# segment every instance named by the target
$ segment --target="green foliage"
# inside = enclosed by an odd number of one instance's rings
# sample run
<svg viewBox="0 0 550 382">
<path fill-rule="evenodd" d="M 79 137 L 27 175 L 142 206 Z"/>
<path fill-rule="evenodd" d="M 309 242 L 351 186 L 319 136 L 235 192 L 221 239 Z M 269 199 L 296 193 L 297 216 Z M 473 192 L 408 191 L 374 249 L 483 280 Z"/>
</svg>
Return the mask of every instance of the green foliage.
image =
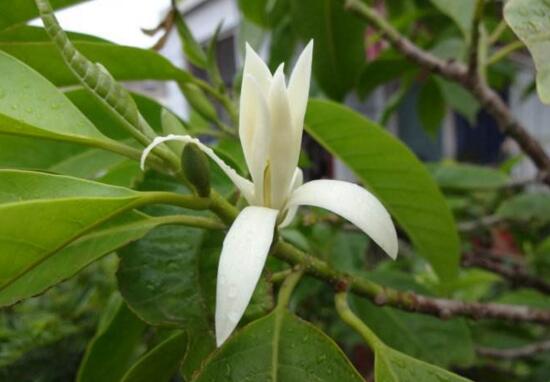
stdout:
<svg viewBox="0 0 550 382">
<path fill-rule="evenodd" d="M 404 229 L 418 249 L 420 254 L 429 260 L 434 269 L 444 283 L 457 275 L 459 244 L 454 220 L 442 195 L 426 169 L 405 146 L 375 124 L 352 110 L 332 102 L 314 100 L 309 103 L 305 129 L 323 146 L 346 164 L 373 193 L 381 200 Z"/>
<path fill-rule="evenodd" d="M 210 356 L 192 380 L 196 382 L 209 381 L 237 381 L 250 380 L 295 381 L 309 380 L 324 381 L 364 381 L 334 342 L 315 327 L 303 321 L 286 311 L 285 307 L 278 307 L 274 312 L 246 326 L 234 336 L 230 338 L 224 346 Z"/>
<path fill-rule="evenodd" d="M 453 0 L 430 0 L 437 7 L 439 11 L 451 18 L 456 24 L 465 37 L 468 42 L 471 36 L 472 22 L 474 15 L 476 0 L 463 0 L 458 2 Z"/>
<path fill-rule="evenodd" d="M 114 295 L 109 302 L 99 323 L 97 333 L 89 344 L 79 369 L 77 378 L 77 382 L 90 382 L 94 381 L 117 382 L 124 374 L 140 342 L 146 325 L 133 314 L 122 300 L 119 295 Z"/>
<path fill-rule="evenodd" d="M 187 349 L 187 335 L 184 331 L 175 330 L 164 340 L 137 360 L 127 372 L 121 380 L 121 382 L 148 382 L 152 381 L 161 382 L 169 382 L 176 372 L 180 363 L 184 356 Z"/>
<path fill-rule="evenodd" d="M 313 38 L 315 45 L 313 63 L 313 70 L 316 78 L 322 90 L 333 99 L 342 100 L 349 90 L 353 88 L 356 83 L 364 65 L 364 25 L 351 14 L 345 11 L 338 0 L 290 0 L 292 21 L 294 28 L 305 43 Z"/>
<path fill-rule="evenodd" d="M 498 170 L 475 165 L 446 162 L 434 166 L 430 166 L 431 173 L 436 180 L 439 186 L 446 189 L 467 191 L 471 190 L 496 189 L 505 186 L 510 180 L 509 176 Z"/>
<path fill-rule="evenodd" d="M 0 17 L 0 30 L 3 30 L 30 20 L 38 16 L 38 11 L 35 2 L 32 0 L 19 0 L 15 7 L 10 0 L 2 0 L 0 3 L 0 7 L 2 10 L 2 14 Z M 52 8 L 57 9 L 67 7 L 77 4 L 86 0 L 51 0 Z"/>
<path fill-rule="evenodd" d="M 521 194 L 507 200 L 500 205 L 497 211 L 498 215 L 503 218 L 523 222 L 534 221 L 542 223 L 546 223 L 550 222 L 550 194 L 543 192 L 534 192 Z"/>
<path fill-rule="evenodd" d="M 550 15 L 550 4 L 542 0 L 512 0 L 506 3 L 504 10 L 504 16 L 508 24 L 517 35 L 525 44 L 528 48 L 534 60 L 537 71 L 537 89 L 540 99 L 545 103 L 550 103 L 550 71 L 549 40 L 547 37 L 550 30 L 550 24 L 548 16 Z"/>
<path fill-rule="evenodd" d="M 444 118 L 446 114 L 446 105 L 444 101 L 443 95 L 439 86 L 433 79 L 429 79 L 421 88 L 418 98 L 418 115 L 424 129 L 433 137 L 439 132 Z"/>
</svg>

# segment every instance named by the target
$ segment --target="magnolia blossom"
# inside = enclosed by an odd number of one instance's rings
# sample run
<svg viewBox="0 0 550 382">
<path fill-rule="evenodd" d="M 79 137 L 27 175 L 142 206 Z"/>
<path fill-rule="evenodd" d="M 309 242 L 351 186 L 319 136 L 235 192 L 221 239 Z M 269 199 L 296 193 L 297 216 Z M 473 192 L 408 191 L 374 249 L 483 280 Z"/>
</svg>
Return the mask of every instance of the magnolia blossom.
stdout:
<svg viewBox="0 0 550 382">
<path fill-rule="evenodd" d="M 304 120 L 310 84 L 313 42 L 309 42 L 298 59 L 287 86 L 282 63 L 273 75 L 252 48 L 247 44 L 240 103 L 239 136 L 252 181 L 241 176 L 226 164 L 209 148 L 196 139 L 189 136 L 175 136 L 159 137 L 143 152 L 142 167 L 147 156 L 156 145 L 171 140 L 194 143 L 219 165 L 239 190 L 249 204 L 240 213 L 229 230 L 224 241 L 218 268 L 215 321 L 216 339 L 220 347 L 236 327 L 249 303 L 263 269 L 277 226 L 283 227 L 291 222 L 299 205 L 306 205 L 325 208 L 345 218 L 362 230 L 392 258 L 396 257 L 398 248 L 396 232 L 390 216 L 381 203 L 370 192 L 352 183 L 333 180 L 315 180 L 304 184 L 301 170 L 297 167 L 300 151 Z"/>
</svg>

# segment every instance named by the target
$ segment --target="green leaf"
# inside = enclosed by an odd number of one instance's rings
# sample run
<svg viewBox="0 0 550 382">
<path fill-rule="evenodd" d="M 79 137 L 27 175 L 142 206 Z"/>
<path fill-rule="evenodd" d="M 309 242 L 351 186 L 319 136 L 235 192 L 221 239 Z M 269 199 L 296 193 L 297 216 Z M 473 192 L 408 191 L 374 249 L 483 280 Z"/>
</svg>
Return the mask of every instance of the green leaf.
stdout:
<svg viewBox="0 0 550 382">
<path fill-rule="evenodd" d="M 154 200 L 156 193 L 140 193 L 129 189 L 102 184 L 69 177 L 17 170 L 0 170 L 0 183 L 2 187 L 0 191 L 0 293 L 8 287 L 20 277 L 78 238 L 110 219 L 122 213 Z"/>
<path fill-rule="evenodd" d="M 343 5 L 338 0 L 291 0 L 292 18 L 292 25 L 303 41 L 314 40 L 313 72 L 318 83 L 324 92 L 333 99 L 340 100 L 354 87 L 365 63 L 364 54 L 364 26 L 362 22 L 349 12 L 345 11 Z"/>
<path fill-rule="evenodd" d="M 472 382 L 469 380 L 440 368 L 421 361 L 399 352 L 383 344 L 379 344 L 375 350 L 375 380 L 386 382 L 415 382 L 419 381 L 426 382 Z"/>
<path fill-rule="evenodd" d="M 463 87 L 456 83 L 448 81 L 438 76 L 433 76 L 440 89 L 442 95 L 445 101 L 453 110 L 457 112 L 465 118 L 472 124 L 474 124 L 481 106 L 479 102 L 467 91 Z"/>
<path fill-rule="evenodd" d="M 45 291 L 50 287 L 71 277 L 95 261 L 112 252 L 143 236 L 151 230 L 164 222 L 160 219 L 151 218 L 141 213 L 131 212 L 114 219 L 62 249 L 35 266 L 29 268 L 12 279 L 12 281 L 0 291 L 0 306 L 7 306 Z"/>
<path fill-rule="evenodd" d="M 174 13 L 175 23 L 178 33 L 180 39 L 183 46 L 183 50 L 188 60 L 194 65 L 202 69 L 206 68 L 207 62 L 207 58 L 206 54 L 203 49 L 200 45 L 195 39 L 188 27 L 183 17 L 177 9 L 172 10 Z"/>
<path fill-rule="evenodd" d="M 506 3 L 504 10 L 504 18 L 514 32 L 525 44 L 529 50 L 534 60 L 537 73 L 536 81 L 538 94 L 542 102 L 550 105 L 550 40 L 549 36 L 550 30 L 550 3 L 542 0 L 511 0 Z"/>
<path fill-rule="evenodd" d="M 58 90 L 50 83 L 33 70 L 14 58 L 4 53 L 0 52 L 0 100 L 0 133 L 16 135 L 34 136 L 94 145 L 109 140 L 96 129 L 88 119 Z"/>
<path fill-rule="evenodd" d="M 17 0 L 17 4 L 16 7 L 12 0 L 0 0 L 0 8 L 2 11 L 0 14 L 0 30 L 6 29 L 11 26 L 25 22 L 37 17 L 38 13 L 34 0 Z M 54 9 L 62 8 L 74 5 L 85 1 L 87 0 L 52 0 L 51 2 Z"/>
<path fill-rule="evenodd" d="M 213 381 L 268 381 L 344 381 L 348 382 L 359 381 L 364 381 L 335 343 L 318 329 L 310 324 L 299 319 L 282 308 L 278 308 L 272 313 L 265 317 L 251 323 L 238 332 L 207 360 L 201 369 L 194 377 L 192 382 Z"/>
<path fill-rule="evenodd" d="M 497 215 L 503 218 L 522 222 L 533 221 L 544 223 L 550 222 L 550 193 L 540 192 L 535 192 L 531 193 L 524 193 L 513 197 L 505 201 L 501 204 L 496 212 Z"/>
<path fill-rule="evenodd" d="M 292 28 L 291 17 L 287 16 L 273 29 L 270 38 L 268 67 L 274 72 L 281 62 L 291 62 L 297 43 L 297 38 L 296 34 Z"/>
<path fill-rule="evenodd" d="M 426 82 L 421 89 L 418 98 L 418 103 L 417 105 L 419 118 L 425 131 L 433 137 L 436 136 L 441 127 L 443 119 L 446 114 L 446 105 L 440 88 L 436 82 L 431 78 L 426 81 Z"/>
<path fill-rule="evenodd" d="M 402 78 L 417 69 L 408 60 L 392 56 L 390 57 L 381 56 L 381 57 L 372 62 L 368 63 L 365 67 L 360 76 L 357 87 L 359 96 L 364 99 L 380 86 L 385 84 L 393 80 Z"/>
<path fill-rule="evenodd" d="M 172 80 L 186 82 L 190 79 L 190 74 L 176 67 L 164 57 L 152 50 L 118 45 L 106 42 L 98 42 L 75 40 L 74 44 L 76 48 L 91 61 L 101 63 L 117 81 L 148 80 Z M 53 43 L 49 41 L 26 41 L 20 42 L 0 41 L 0 49 L 26 63 L 58 86 L 68 86 L 80 83 L 75 76 L 65 64 Z"/>
<path fill-rule="evenodd" d="M 274 27 L 279 24 L 280 20 L 288 11 L 287 9 L 289 0 L 238 0 L 238 5 L 241 11 L 246 18 L 254 23 L 263 27 Z"/>
<path fill-rule="evenodd" d="M 469 329 L 464 320 L 459 319 L 446 321 L 430 316 L 405 312 L 394 308 L 380 307 L 364 299 L 353 298 L 353 305 L 361 319 L 389 346 L 413 357 L 418 358 L 430 363 L 445 367 L 460 365 L 467 366 L 474 361 L 475 355 L 472 339 Z"/>
<path fill-rule="evenodd" d="M 128 371 L 120 382 L 169 382 L 176 372 L 184 356 L 187 349 L 187 336 L 185 332 L 179 331 L 175 331 L 169 337 L 142 356 Z"/>
<path fill-rule="evenodd" d="M 451 18 L 455 23 L 463 34 L 466 41 L 469 41 L 471 37 L 471 32 L 475 8 L 475 4 L 476 0 L 462 0 L 458 1 L 454 0 L 431 0 L 432 4 L 441 12 Z"/>
<path fill-rule="evenodd" d="M 455 221 L 443 196 L 425 167 L 406 146 L 372 122 L 350 109 L 332 102 L 317 100 L 312 100 L 309 104 L 305 128 L 320 144 L 346 164 L 373 193 L 378 197 L 409 236 L 421 255 L 429 261 L 443 282 L 456 277 L 459 259 L 459 243 Z"/>
<path fill-rule="evenodd" d="M 486 167 L 474 165 L 458 163 L 444 162 L 430 167 L 431 172 L 440 187 L 448 189 L 468 191 L 468 190 L 489 189 L 495 189 L 505 186 L 510 180 L 509 176 L 498 170 Z"/>
<path fill-rule="evenodd" d="M 133 314 L 119 296 L 115 294 L 109 303 L 99 324 L 97 333 L 89 344 L 78 371 L 77 382 L 119 382 L 128 368 L 141 341 L 146 325 Z"/>
</svg>

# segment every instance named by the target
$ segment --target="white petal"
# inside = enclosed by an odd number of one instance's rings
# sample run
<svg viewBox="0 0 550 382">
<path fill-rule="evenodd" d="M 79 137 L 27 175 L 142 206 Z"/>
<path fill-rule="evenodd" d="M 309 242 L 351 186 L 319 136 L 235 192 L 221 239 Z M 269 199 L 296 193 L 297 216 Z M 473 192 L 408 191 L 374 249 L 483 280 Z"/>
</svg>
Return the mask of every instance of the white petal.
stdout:
<svg viewBox="0 0 550 382">
<path fill-rule="evenodd" d="M 246 47 L 245 59 L 243 71 L 243 77 L 249 75 L 253 77 L 258 83 L 263 94 L 267 98 L 269 91 L 270 85 L 272 80 L 272 76 L 268 67 L 261 58 L 247 42 Z"/>
<path fill-rule="evenodd" d="M 222 345 L 236 327 L 248 305 L 261 274 L 273 239 L 275 225 L 278 211 L 262 207 L 249 206 L 245 208 L 238 216 L 231 227 L 224 241 L 218 268 L 215 317 L 216 339 L 218 347 Z"/>
<path fill-rule="evenodd" d="M 303 184 L 303 173 L 300 168 L 296 168 L 292 181 L 290 186 L 289 195 L 295 190 Z M 288 209 L 285 216 L 283 220 L 279 225 L 280 228 L 284 228 L 290 224 L 296 215 L 299 206 L 293 206 Z"/>
<path fill-rule="evenodd" d="M 289 96 L 289 102 L 291 106 L 293 125 L 298 138 L 298 146 L 300 145 L 305 113 L 307 107 L 310 85 L 313 47 L 313 40 L 311 40 L 300 55 L 298 59 L 291 75 L 288 88 Z"/>
<path fill-rule="evenodd" d="M 269 156 L 269 160 L 271 179 L 271 202 L 268 206 L 278 209 L 282 207 L 288 196 L 288 189 L 298 162 L 299 151 L 295 150 L 295 138 L 293 132 L 288 96 L 282 67 L 281 65 L 274 76 L 269 96 L 269 107 L 271 118 L 271 136 Z"/>
<path fill-rule="evenodd" d="M 220 158 L 219 158 L 211 148 L 203 144 L 197 139 L 187 135 L 170 135 L 163 137 L 156 137 L 150 145 L 144 149 L 141 158 L 140 164 L 143 171 L 145 163 L 147 157 L 156 146 L 168 141 L 178 141 L 186 143 L 194 143 L 221 168 L 228 177 L 242 193 L 250 204 L 253 199 L 253 184 L 247 179 L 239 175 L 234 169 L 229 166 Z"/>
<path fill-rule="evenodd" d="M 309 205 L 327 209 L 339 215 L 348 220 L 370 236 L 391 258 L 395 259 L 398 252 L 398 245 L 396 231 L 389 214 L 377 198 L 365 189 L 352 183 L 333 180 L 316 180 L 304 184 L 293 193 L 288 204 L 288 208 L 300 205 Z"/>
<path fill-rule="evenodd" d="M 266 100 L 262 93 L 256 80 L 250 74 L 245 74 L 242 85 L 240 104 L 239 134 L 246 162 L 254 182 L 256 199 L 258 204 L 261 204 L 261 199 L 263 192 L 263 175 L 266 163 L 270 138 L 270 117 Z"/>
</svg>

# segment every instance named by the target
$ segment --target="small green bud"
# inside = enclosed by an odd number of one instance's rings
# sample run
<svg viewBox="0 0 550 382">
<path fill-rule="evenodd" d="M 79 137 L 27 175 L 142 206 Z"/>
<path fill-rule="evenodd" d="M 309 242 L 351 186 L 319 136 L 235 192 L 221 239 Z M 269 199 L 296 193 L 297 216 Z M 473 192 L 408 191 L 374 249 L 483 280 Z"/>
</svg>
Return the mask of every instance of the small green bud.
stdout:
<svg viewBox="0 0 550 382">
<path fill-rule="evenodd" d="M 181 157 L 181 163 L 184 174 L 193 187 L 194 187 L 197 194 L 202 197 L 208 197 L 210 194 L 210 172 L 208 159 L 204 153 L 193 143 L 187 143 L 184 148 Z"/>
<path fill-rule="evenodd" d="M 199 113 L 202 117 L 211 122 L 217 121 L 217 113 L 214 107 L 204 93 L 200 88 L 193 84 L 186 83 L 181 85 L 182 92 L 192 108 Z"/>
</svg>

